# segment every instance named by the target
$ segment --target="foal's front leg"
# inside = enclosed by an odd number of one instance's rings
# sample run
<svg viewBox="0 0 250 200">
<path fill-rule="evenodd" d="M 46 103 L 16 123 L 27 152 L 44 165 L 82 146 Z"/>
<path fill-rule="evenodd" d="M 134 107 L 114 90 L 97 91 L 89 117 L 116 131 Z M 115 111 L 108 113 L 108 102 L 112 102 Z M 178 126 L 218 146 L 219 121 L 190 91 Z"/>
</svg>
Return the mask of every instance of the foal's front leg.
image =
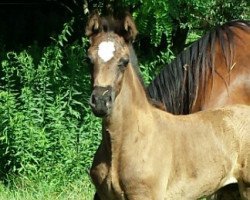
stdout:
<svg viewBox="0 0 250 200">
<path fill-rule="evenodd" d="M 158 195 L 159 196 L 155 196 L 152 191 L 151 188 L 146 187 L 145 189 L 145 187 L 141 187 L 138 185 L 136 186 L 134 186 L 133 190 L 132 190 L 125 192 L 125 196 L 124 194 L 126 200 L 156 200 L 160 199 L 160 200 L 164 199 L 163 197 Z"/>
<path fill-rule="evenodd" d="M 156 200 L 150 196 L 144 195 L 145 194 L 141 194 L 139 195 L 133 195 L 127 196 L 127 198 L 125 199 L 132 200 Z"/>
<path fill-rule="evenodd" d="M 242 192 L 242 199 L 246 200 L 250 200 L 250 184 L 249 186 L 244 188 Z"/>
<path fill-rule="evenodd" d="M 98 195 L 97 192 L 96 192 L 94 196 L 94 199 L 92 200 L 101 200 Z"/>
</svg>

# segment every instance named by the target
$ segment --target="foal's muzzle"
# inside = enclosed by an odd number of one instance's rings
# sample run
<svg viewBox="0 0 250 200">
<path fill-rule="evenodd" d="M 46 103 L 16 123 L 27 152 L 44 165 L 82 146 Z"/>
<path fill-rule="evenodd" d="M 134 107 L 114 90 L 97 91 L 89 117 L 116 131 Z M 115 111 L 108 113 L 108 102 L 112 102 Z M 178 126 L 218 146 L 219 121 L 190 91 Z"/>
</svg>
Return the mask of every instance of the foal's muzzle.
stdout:
<svg viewBox="0 0 250 200">
<path fill-rule="evenodd" d="M 93 113 L 98 117 L 103 117 L 108 115 L 109 114 L 110 114 L 111 109 L 114 98 L 114 97 L 111 86 L 103 87 L 99 86 L 95 86 L 92 92 L 90 99 L 90 103 Z"/>
</svg>

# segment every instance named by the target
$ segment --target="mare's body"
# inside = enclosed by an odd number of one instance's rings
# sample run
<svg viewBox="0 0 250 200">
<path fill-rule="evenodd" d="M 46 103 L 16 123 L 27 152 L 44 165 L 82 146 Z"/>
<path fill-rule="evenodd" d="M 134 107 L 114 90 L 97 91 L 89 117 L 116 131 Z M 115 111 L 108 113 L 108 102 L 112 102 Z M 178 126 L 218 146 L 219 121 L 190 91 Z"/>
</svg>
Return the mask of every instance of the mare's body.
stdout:
<svg viewBox="0 0 250 200">
<path fill-rule="evenodd" d="M 250 105 L 250 22 L 235 21 L 224 24 L 211 31 L 194 43 L 169 64 L 163 68 L 161 72 L 150 84 L 147 89 L 151 98 L 164 103 L 167 110 L 172 113 L 177 114 L 186 114 L 208 109 L 221 107 L 226 105 L 237 104 L 243 104 Z"/>
</svg>

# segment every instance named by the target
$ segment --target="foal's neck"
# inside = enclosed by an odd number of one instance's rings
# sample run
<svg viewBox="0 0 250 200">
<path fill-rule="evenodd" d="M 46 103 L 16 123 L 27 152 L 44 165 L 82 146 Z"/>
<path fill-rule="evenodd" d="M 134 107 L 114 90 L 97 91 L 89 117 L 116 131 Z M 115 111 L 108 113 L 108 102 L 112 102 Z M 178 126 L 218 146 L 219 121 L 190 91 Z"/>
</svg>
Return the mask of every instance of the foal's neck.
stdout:
<svg viewBox="0 0 250 200">
<path fill-rule="evenodd" d="M 140 79 L 135 71 L 135 70 L 131 64 L 129 64 L 127 69 L 125 70 L 123 79 L 121 85 L 122 83 L 121 89 L 118 95 L 115 100 L 114 104 L 113 109 L 110 116 L 107 119 L 108 124 L 115 129 L 120 129 L 122 125 L 123 126 L 130 125 L 129 128 L 132 124 L 136 124 L 140 118 L 139 116 L 143 113 L 145 113 L 149 111 L 151 106 L 150 102 L 149 102 L 145 91 Z"/>
</svg>

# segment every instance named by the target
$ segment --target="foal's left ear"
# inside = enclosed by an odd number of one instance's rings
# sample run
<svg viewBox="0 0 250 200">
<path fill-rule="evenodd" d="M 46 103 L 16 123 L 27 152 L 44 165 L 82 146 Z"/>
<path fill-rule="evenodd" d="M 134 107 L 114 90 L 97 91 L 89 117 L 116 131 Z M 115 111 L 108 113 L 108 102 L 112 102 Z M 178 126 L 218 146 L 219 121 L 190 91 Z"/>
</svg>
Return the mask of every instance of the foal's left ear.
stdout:
<svg viewBox="0 0 250 200">
<path fill-rule="evenodd" d="M 126 12 L 123 20 L 123 28 L 122 33 L 121 33 L 124 38 L 127 42 L 131 42 L 134 41 L 138 32 L 134 21 L 131 15 L 129 14 L 131 13 Z"/>
</svg>

